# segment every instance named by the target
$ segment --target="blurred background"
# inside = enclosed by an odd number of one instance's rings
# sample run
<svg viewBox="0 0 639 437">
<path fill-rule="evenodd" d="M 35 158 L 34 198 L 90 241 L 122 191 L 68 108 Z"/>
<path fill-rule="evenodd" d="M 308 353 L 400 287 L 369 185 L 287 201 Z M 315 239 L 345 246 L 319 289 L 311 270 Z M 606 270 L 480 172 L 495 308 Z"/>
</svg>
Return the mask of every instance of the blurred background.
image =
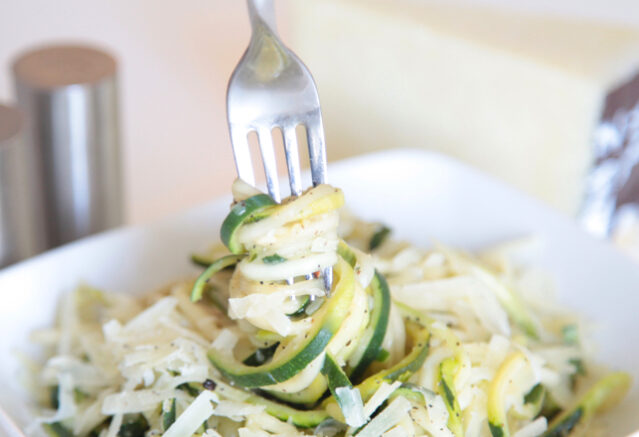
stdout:
<svg viewBox="0 0 639 437">
<path fill-rule="evenodd" d="M 639 259 L 639 233 L 636 222 L 639 193 L 639 119 L 636 115 L 639 92 L 639 2 L 631 0 L 460 0 L 440 2 L 421 0 L 276 0 L 280 30 L 285 42 L 305 61 L 316 78 L 324 112 L 328 154 L 331 160 L 391 147 L 416 147 L 444 152 L 487 171 L 572 217 L 596 235 L 612 237 Z M 86 196 L 108 197 L 96 210 L 117 212 L 104 223 L 88 222 L 78 236 L 116 225 L 145 223 L 227 193 L 235 174 L 225 118 L 225 89 L 230 75 L 248 42 L 249 28 L 245 2 L 236 0 L 109 0 L 0 0 L 0 104 L 18 108 L 23 121 L 10 123 L 22 136 L 5 127 L 5 138 L 17 136 L 39 153 L 45 181 L 35 182 L 41 169 L 21 170 L 22 176 L 2 176 L 24 188 L 25 178 L 46 188 L 34 190 L 44 197 L 23 214 L 41 216 L 45 223 L 29 225 L 46 229 L 49 216 L 65 223 L 64 211 L 38 210 L 38 204 L 49 205 L 74 187 L 52 189 L 65 172 L 64 159 L 85 160 L 102 178 Z M 73 96 L 74 72 L 53 65 L 54 84 L 46 83 L 46 61 L 18 62 L 36 50 L 53 45 L 78 45 L 98 50 L 108 60 L 65 62 L 65 66 L 76 66 L 85 76 L 84 107 L 72 106 L 73 97 L 60 104 L 53 85 L 63 87 L 67 96 Z M 91 146 L 67 146 L 54 125 L 64 117 L 92 119 Z M 45 117 L 54 128 L 34 130 L 33 121 Z M 0 169 L 9 166 L 8 152 L 0 152 Z M 106 157 L 91 158 L 105 148 L 118 151 Z M 46 244 L 53 245 L 76 238 L 70 234 Z M 43 249 L 32 241 L 30 253 Z M 113 73 L 108 66 L 109 59 L 116 61 Z M 6 205 L 24 202 L 5 198 Z"/>
</svg>

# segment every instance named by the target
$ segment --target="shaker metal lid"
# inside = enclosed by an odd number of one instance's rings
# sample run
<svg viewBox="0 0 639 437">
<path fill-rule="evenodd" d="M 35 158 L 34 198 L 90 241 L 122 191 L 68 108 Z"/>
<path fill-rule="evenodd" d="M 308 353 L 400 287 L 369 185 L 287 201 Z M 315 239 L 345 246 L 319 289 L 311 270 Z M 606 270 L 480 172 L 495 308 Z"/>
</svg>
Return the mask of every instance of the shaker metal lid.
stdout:
<svg viewBox="0 0 639 437">
<path fill-rule="evenodd" d="M 0 104 L 0 144 L 12 138 L 18 134 L 22 126 L 22 117 L 21 113 L 18 109 Z"/>
<path fill-rule="evenodd" d="M 97 83 L 116 74 L 116 61 L 113 56 L 99 49 L 91 47 L 78 45 L 55 45 L 47 46 L 26 52 L 18 57 L 13 64 L 13 69 L 16 79 L 35 88 L 48 89 L 77 84 L 86 84 Z"/>
</svg>

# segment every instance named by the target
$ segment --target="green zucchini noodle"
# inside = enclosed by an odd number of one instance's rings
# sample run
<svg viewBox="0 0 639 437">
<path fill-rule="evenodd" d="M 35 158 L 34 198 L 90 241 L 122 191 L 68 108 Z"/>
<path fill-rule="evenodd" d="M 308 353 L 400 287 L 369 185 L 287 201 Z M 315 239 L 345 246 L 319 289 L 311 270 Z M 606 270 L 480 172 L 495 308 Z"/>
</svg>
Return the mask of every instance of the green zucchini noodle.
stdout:
<svg viewBox="0 0 639 437">
<path fill-rule="evenodd" d="M 339 218 L 337 208 L 344 202 L 341 193 L 324 184 L 300 198 L 291 200 L 277 209 L 277 211 L 256 222 L 248 224 L 238 230 L 238 240 L 251 254 L 238 263 L 230 283 L 229 316 L 234 319 L 244 319 L 257 328 L 274 332 L 283 337 L 304 333 L 309 327 L 308 318 L 293 322 L 288 315 L 296 312 L 308 296 L 313 300 L 325 296 L 322 280 L 312 274 L 337 263 L 337 230 Z M 318 199 L 334 203 L 328 211 L 311 216 L 302 221 L 298 220 Z M 288 278 L 298 278 L 292 285 L 287 284 Z M 235 197 L 240 201 L 245 199 Z M 308 280 L 305 275 L 311 275 Z"/>
<path fill-rule="evenodd" d="M 579 318 L 553 304 L 551 279 L 520 261 L 534 253 L 535 239 L 507 243 L 473 254 L 438 244 L 426 250 L 391 238 L 389 227 L 359 220 L 345 209 L 342 190 L 321 184 L 279 204 L 238 179 L 233 186 L 234 203 L 221 228 L 221 241 L 207 253 L 193 256 L 193 261 L 203 268 L 201 276 L 140 297 L 106 292 L 84 285 L 61 298 L 55 325 L 32 333 L 32 341 L 40 346 L 44 359 L 23 358 L 26 385 L 35 400 L 37 417 L 29 431 L 33 435 L 97 437 L 190 436 L 349 436 L 508 437 L 608 435 L 595 416 L 622 399 L 632 382 L 626 373 L 604 371 L 589 360 L 588 328 Z M 325 290 L 324 270 L 333 270 L 331 290 Z"/>
</svg>

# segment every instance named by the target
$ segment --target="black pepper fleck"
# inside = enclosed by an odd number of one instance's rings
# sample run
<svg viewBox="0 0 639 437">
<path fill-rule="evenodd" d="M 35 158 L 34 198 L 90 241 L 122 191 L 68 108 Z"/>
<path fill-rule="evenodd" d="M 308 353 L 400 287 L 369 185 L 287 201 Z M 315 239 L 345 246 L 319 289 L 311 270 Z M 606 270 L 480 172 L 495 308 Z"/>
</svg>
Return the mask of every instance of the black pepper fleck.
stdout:
<svg viewBox="0 0 639 437">
<path fill-rule="evenodd" d="M 215 390 L 215 389 L 217 385 L 214 381 L 210 379 L 206 379 L 203 383 L 203 388 L 207 390 Z"/>
</svg>

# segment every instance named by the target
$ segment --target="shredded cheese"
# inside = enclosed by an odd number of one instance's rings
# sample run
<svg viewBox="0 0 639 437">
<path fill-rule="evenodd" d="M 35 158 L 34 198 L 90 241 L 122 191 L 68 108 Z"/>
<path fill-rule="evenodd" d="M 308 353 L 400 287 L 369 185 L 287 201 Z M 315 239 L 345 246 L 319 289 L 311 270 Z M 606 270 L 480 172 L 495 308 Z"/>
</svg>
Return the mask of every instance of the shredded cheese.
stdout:
<svg viewBox="0 0 639 437">
<path fill-rule="evenodd" d="M 211 392 L 206 390 L 201 392 L 166 431 L 162 437 L 179 437 L 190 436 L 200 427 L 202 423 L 210 417 L 214 411 L 212 402 L 219 402 L 218 396 Z"/>
<path fill-rule="evenodd" d="M 390 384 L 383 382 L 371 397 L 365 404 L 363 409 L 363 413 L 366 418 L 370 418 L 373 414 L 400 385 L 401 387 L 401 382 L 396 381 Z"/>
<path fill-rule="evenodd" d="M 364 437 L 377 437 L 396 425 L 401 422 L 411 407 L 410 403 L 406 398 L 399 396 L 394 400 L 359 432 L 357 436 Z"/>
<path fill-rule="evenodd" d="M 260 413 L 266 408 L 264 406 L 247 404 L 242 402 L 232 401 L 219 401 L 217 405 L 213 411 L 213 415 L 227 417 L 235 421 L 241 421 L 246 417 Z"/>
<path fill-rule="evenodd" d="M 366 418 L 364 414 L 363 405 L 360 393 L 356 388 L 344 387 L 339 387 L 335 389 L 336 395 L 340 400 L 340 406 L 346 422 L 349 426 L 356 427 L 362 426 L 366 422 Z"/>
</svg>

